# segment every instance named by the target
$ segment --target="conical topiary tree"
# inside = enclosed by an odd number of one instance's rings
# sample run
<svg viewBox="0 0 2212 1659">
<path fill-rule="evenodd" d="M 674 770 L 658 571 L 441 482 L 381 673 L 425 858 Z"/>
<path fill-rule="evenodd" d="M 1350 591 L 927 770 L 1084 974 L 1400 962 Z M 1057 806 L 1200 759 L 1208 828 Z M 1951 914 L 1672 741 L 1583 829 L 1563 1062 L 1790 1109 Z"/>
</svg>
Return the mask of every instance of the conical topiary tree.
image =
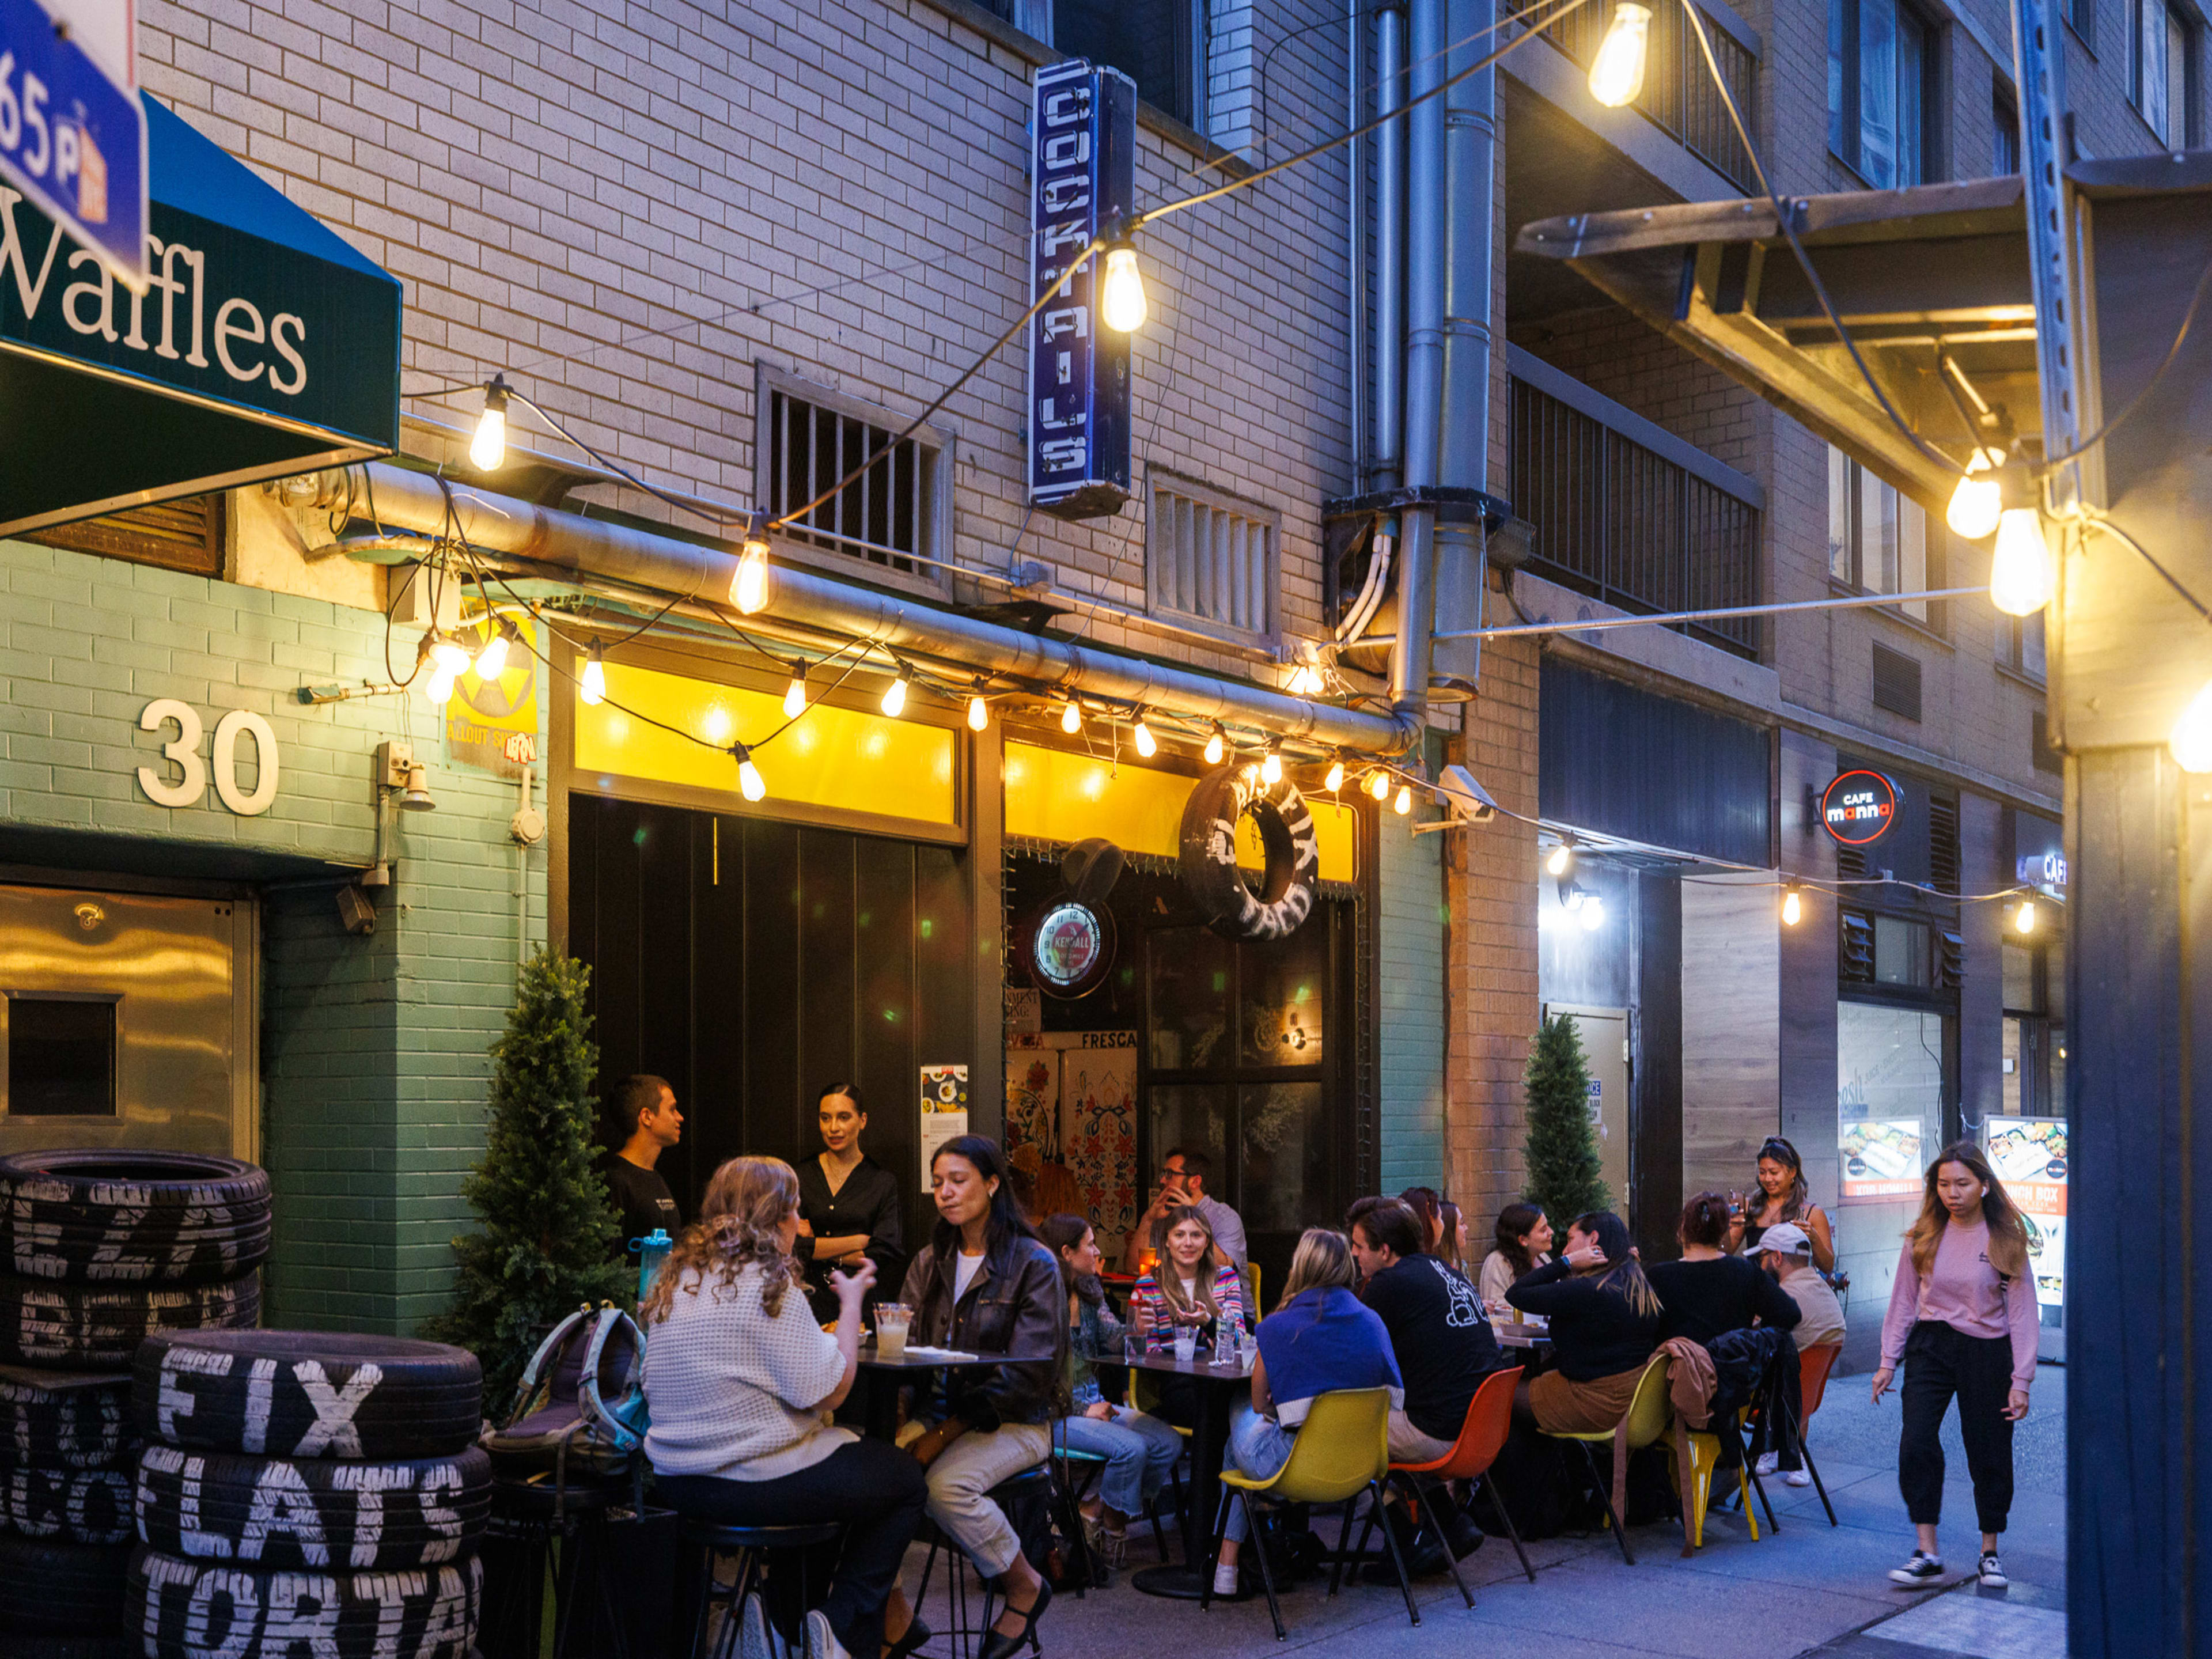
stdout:
<svg viewBox="0 0 2212 1659">
<path fill-rule="evenodd" d="M 1567 1224 L 1582 1213 L 1611 1207 L 1611 1196 L 1601 1177 L 1601 1157 L 1588 1108 L 1589 1074 L 1576 1021 L 1571 1015 L 1559 1014 L 1546 1020 L 1536 1036 L 1526 1073 L 1526 1200 L 1542 1207 L 1562 1243 Z"/>
<path fill-rule="evenodd" d="M 630 1270 L 612 1254 L 619 1224 L 604 1179 L 593 1168 L 597 1053 L 585 1004 L 589 969 L 574 959 L 541 950 L 524 969 L 505 1034 L 491 1050 L 495 1061 L 485 1154 L 461 1189 L 483 1224 L 482 1230 L 453 1240 L 458 1267 L 453 1303 L 447 1312 L 424 1323 L 424 1335 L 471 1349 L 483 1365 L 486 1413 L 497 1419 L 509 1408 L 514 1388 L 543 1328 L 584 1304 L 611 1300 L 625 1305 L 634 1289 Z"/>
</svg>

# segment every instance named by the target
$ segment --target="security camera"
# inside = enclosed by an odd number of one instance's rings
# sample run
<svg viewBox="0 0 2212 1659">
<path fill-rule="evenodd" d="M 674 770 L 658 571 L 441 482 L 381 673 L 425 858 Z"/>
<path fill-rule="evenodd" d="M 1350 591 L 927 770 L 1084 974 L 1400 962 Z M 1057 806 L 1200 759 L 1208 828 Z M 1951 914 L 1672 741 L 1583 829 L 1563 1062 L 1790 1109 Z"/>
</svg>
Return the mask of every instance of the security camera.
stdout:
<svg viewBox="0 0 2212 1659">
<path fill-rule="evenodd" d="M 1484 823 L 1496 817 L 1498 808 L 1486 787 L 1463 766 L 1451 765 L 1443 769 L 1431 792 L 1437 804 L 1449 811 L 1456 821 Z"/>
<path fill-rule="evenodd" d="M 342 925 L 349 934 L 363 935 L 373 933 L 376 921 L 376 911 L 374 904 L 359 885 L 349 884 L 339 889 L 337 895 L 337 904 Z"/>
</svg>

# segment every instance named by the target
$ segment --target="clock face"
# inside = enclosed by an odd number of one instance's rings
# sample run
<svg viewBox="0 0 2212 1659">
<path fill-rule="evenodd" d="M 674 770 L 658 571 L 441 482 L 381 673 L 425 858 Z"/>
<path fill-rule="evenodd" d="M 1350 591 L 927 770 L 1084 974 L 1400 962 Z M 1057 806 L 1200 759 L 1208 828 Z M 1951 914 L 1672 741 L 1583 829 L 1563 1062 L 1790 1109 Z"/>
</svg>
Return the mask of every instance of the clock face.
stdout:
<svg viewBox="0 0 2212 1659">
<path fill-rule="evenodd" d="M 1083 981 L 1097 968 L 1106 948 L 1103 928 L 1098 917 L 1086 905 L 1066 901 L 1049 908 L 1037 925 L 1032 954 L 1035 969 L 1051 986 L 1064 989 Z"/>
</svg>

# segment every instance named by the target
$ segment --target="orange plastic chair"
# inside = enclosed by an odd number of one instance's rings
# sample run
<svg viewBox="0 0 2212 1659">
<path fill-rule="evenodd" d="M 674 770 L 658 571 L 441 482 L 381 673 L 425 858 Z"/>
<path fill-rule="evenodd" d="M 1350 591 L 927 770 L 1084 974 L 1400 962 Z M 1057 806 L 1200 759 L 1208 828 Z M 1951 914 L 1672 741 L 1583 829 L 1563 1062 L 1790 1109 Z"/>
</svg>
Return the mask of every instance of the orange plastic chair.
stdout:
<svg viewBox="0 0 2212 1659">
<path fill-rule="evenodd" d="M 1516 1366 L 1492 1372 L 1475 1392 L 1455 1445 L 1443 1458 L 1424 1463 L 1390 1463 L 1388 1475 L 1417 1509 L 1420 1502 L 1417 1477 L 1481 1482 L 1511 1540 L 1530 1583 L 1536 1577 L 1515 1526 L 1494 1484 L 1484 1479 L 1510 1433 L 1514 1392 L 1526 1368 Z M 1475 1604 L 1460 1571 L 1460 1563 L 1440 1525 L 1436 1530 L 1455 1579 L 1468 1607 Z M 1370 1509 L 1358 1553 L 1364 1555 L 1376 1520 Z"/>
<path fill-rule="evenodd" d="M 1832 1528 L 1839 1524 L 1812 1455 L 1805 1430 L 1824 1399 L 1826 1383 L 1840 1352 L 1840 1344 L 1820 1344 L 1800 1349 L 1801 1413 L 1797 1435 L 1800 1451 Z"/>
</svg>

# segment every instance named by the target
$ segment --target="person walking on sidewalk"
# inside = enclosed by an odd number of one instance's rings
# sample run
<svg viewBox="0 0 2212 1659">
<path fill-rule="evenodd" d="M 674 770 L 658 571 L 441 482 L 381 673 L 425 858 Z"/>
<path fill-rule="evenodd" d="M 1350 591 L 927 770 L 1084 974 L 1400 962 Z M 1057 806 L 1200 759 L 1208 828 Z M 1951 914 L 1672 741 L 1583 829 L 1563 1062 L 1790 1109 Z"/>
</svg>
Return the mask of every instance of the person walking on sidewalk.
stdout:
<svg viewBox="0 0 2212 1659">
<path fill-rule="evenodd" d="M 1933 1583 L 1944 1574 L 1936 1539 L 1946 1467 L 1939 1431 L 1954 1394 L 1982 1537 L 1978 1578 L 1986 1587 L 2006 1585 L 1996 1540 L 2005 1528 L 2014 1491 L 2013 1425 L 2027 1415 L 2037 1360 L 2039 1316 L 2021 1217 L 1978 1147 L 1963 1140 L 1947 1147 L 1926 1172 L 1923 1210 L 1905 1238 L 1883 1328 L 1881 1364 L 1871 1380 L 1874 1401 L 1881 1401 L 1901 1360 L 1905 1365 L 1899 1483 L 1917 1537 L 1910 1562 L 1888 1575 L 1893 1583 L 1911 1586 Z"/>
</svg>

